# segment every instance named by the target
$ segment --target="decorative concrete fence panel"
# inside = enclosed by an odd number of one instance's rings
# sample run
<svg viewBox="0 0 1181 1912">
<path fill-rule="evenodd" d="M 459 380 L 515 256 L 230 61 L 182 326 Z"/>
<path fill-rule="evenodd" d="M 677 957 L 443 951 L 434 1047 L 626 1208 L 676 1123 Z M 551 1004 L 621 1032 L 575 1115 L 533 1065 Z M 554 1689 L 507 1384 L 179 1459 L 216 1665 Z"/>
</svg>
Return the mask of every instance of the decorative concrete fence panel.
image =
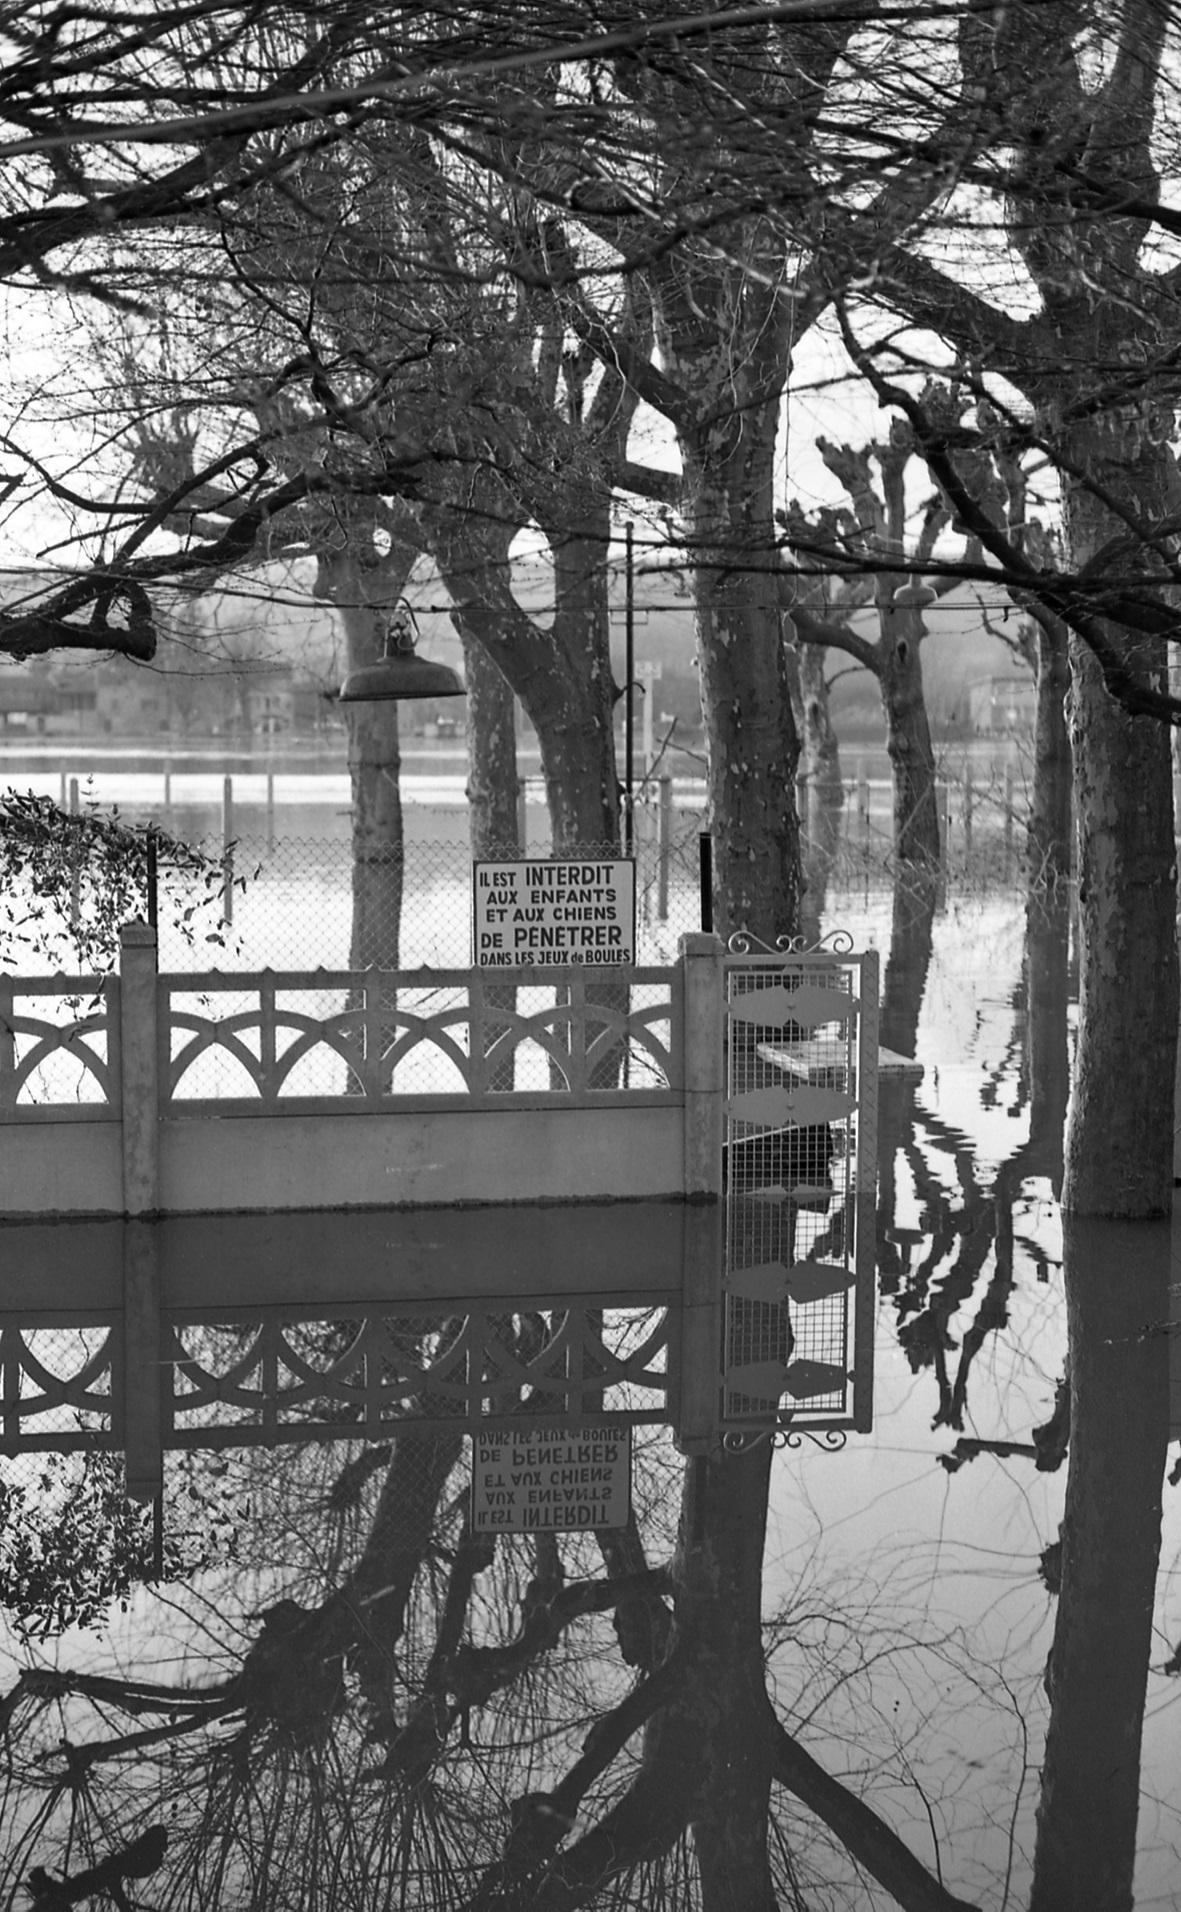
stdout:
<svg viewBox="0 0 1181 1912">
<path fill-rule="evenodd" d="M 0 1122 L 8 1130 L 0 1168 L 0 1212 L 9 1216 L 237 1212 L 479 1202 L 706 1196 L 718 1193 L 720 1080 L 714 1055 L 720 1023 L 721 955 L 712 938 L 686 937 L 678 965 L 597 974 L 579 969 L 521 969 L 495 979 L 467 970 L 157 974 L 154 931 L 133 923 L 123 931 L 120 973 L 110 978 L 4 979 L 0 996 Z"/>
</svg>

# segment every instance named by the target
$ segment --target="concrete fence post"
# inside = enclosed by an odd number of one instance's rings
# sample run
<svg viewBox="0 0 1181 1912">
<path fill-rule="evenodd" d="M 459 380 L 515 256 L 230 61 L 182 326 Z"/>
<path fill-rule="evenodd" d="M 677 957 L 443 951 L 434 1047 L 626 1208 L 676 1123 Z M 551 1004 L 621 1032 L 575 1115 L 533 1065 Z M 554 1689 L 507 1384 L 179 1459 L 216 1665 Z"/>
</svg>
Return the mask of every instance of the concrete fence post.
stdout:
<svg viewBox="0 0 1181 1912">
<path fill-rule="evenodd" d="M 161 1492 L 163 1483 L 163 1384 L 160 1286 L 155 1222 L 143 1219 L 127 1219 L 123 1226 L 123 1275 L 124 1327 L 122 1413 L 126 1492 L 133 1500 L 150 1501 Z"/>
<path fill-rule="evenodd" d="M 705 1454 L 716 1444 L 719 1415 L 721 1362 L 722 1202 L 722 1150 L 725 1079 L 723 1043 L 724 1002 L 724 950 L 720 937 L 697 931 L 680 937 L 680 955 L 684 992 L 684 1188 L 688 1203 L 684 1211 L 683 1282 L 681 1319 L 672 1406 L 675 1441 L 683 1454 Z"/>
<path fill-rule="evenodd" d="M 684 1034 L 684 1193 L 689 1200 L 716 1199 L 721 1191 L 722 1108 L 724 1088 L 723 1051 L 724 961 L 722 941 L 712 933 L 692 932 L 680 937 L 680 960 L 683 978 Z"/>
<path fill-rule="evenodd" d="M 121 956 L 119 990 L 123 1188 L 124 1213 L 132 1217 L 153 1214 L 159 1205 L 157 994 L 156 930 L 139 920 L 124 925 L 120 932 Z"/>
</svg>

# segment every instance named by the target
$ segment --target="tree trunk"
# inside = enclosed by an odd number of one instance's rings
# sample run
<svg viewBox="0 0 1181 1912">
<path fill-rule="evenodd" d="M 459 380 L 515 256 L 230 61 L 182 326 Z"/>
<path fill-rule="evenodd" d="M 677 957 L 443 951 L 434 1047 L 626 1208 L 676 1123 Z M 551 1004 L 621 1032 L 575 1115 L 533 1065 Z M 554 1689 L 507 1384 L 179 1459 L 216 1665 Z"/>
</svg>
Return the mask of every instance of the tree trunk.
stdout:
<svg viewBox="0 0 1181 1912">
<path fill-rule="evenodd" d="M 1142 1731 L 1160 1539 L 1162 1486 L 1169 1430 L 1169 1318 L 1170 1234 L 1168 1222 L 1110 1223 L 1067 1213 L 1064 1243 L 1071 1388 L 1069 1467 L 1062 1535 L 1062 1580 L 1048 1676 L 1051 1710 L 1042 1775 L 1031 1912 L 1120 1912 L 1132 1906 Z"/>
<path fill-rule="evenodd" d="M 499 667 L 484 645 L 466 631 L 461 631 L 467 689 L 467 727 L 469 824 L 472 856 L 478 859 L 515 858 L 521 855 L 518 802 L 519 795 L 514 693 Z"/>
<path fill-rule="evenodd" d="M 610 508 L 599 505 L 596 524 L 572 535 L 567 526 L 550 534 L 555 580 L 555 610 L 552 637 L 558 655 L 570 664 L 565 682 L 540 686 L 536 709 L 526 706 L 538 732 L 555 855 L 563 855 L 593 847 L 618 852 L 620 841 L 619 777 L 616 767 L 613 716 L 616 693 L 609 656 L 609 606 L 607 562 Z"/>
<path fill-rule="evenodd" d="M 687 534 L 694 557 L 693 579 L 699 664 L 708 759 L 707 778 L 710 821 L 714 844 L 714 924 L 723 938 L 745 929 L 766 943 L 797 934 L 802 883 L 795 778 L 799 750 L 781 629 L 771 486 L 778 398 L 706 427 L 683 440 Z"/>
<path fill-rule="evenodd" d="M 814 794 L 830 805 L 844 801 L 838 737 L 831 720 L 828 684 L 825 674 L 826 652 L 822 646 L 804 643 L 797 648 L 804 776 L 810 809 Z"/>
<path fill-rule="evenodd" d="M 1079 1214 L 1133 1219 L 1170 1214 L 1173 1196 L 1172 1148 L 1178 996 L 1175 859 L 1169 730 L 1155 719 L 1128 716 L 1108 693 L 1098 664 L 1088 647 L 1072 637 L 1072 747 L 1079 813 L 1080 1000 L 1077 1063 L 1067 1140 L 1063 1205 Z M 1134 440 L 1130 428 L 1093 425 L 1086 443 L 1072 447 L 1072 464 L 1146 513 L 1165 502 L 1167 477 L 1158 464 L 1169 452 Z M 1077 481 L 1063 479 L 1072 560 L 1078 568 L 1124 529 L 1123 522 Z M 1159 689 L 1166 689 L 1166 643 L 1108 624 L 1108 637 Z"/>
<path fill-rule="evenodd" d="M 519 858 L 522 851 L 519 823 L 515 703 L 514 693 L 494 659 L 475 637 L 462 633 L 468 698 L 467 746 L 470 843 L 473 859 Z M 515 1012 L 518 994 L 512 984 L 495 984 L 485 983 L 485 1008 Z M 490 1088 L 510 1092 L 515 1086 L 515 1054 L 491 1069 Z M 507 1024 L 488 1015 L 485 1022 L 486 1052 L 504 1032 Z"/>
<path fill-rule="evenodd" d="M 404 861 L 397 702 L 340 705 L 346 728 L 352 800 L 352 920 L 349 967 L 398 968 Z M 399 600 L 414 560 L 414 551 L 396 544 L 384 560 L 372 561 L 352 548 L 319 559 L 315 594 L 336 606 L 345 632 L 347 670 L 377 661 L 382 656 L 386 618 Z"/>
<path fill-rule="evenodd" d="M 941 852 L 935 785 L 935 761 L 923 688 L 921 649 L 924 627 L 921 611 L 914 605 L 895 605 L 879 610 L 882 630 L 879 680 L 887 731 L 887 748 L 893 771 L 894 852 L 900 864 L 934 869 L 940 864 Z"/>
<path fill-rule="evenodd" d="M 1048 615 L 1036 623 L 1037 673 L 1032 804 L 1028 827 L 1027 850 L 1031 884 L 1049 887 L 1069 879 L 1071 861 L 1072 789 L 1073 772 L 1065 698 L 1070 679 L 1068 633 L 1059 620 Z"/>
<path fill-rule="evenodd" d="M 556 854 L 565 854 L 589 846 L 619 846 L 619 807 L 611 713 L 614 694 L 606 652 L 605 539 L 576 540 L 555 565 L 558 603 L 551 631 L 544 630 L 520 607 L 512 591 L 506 539 L 464 520 L 459 511 L 446 511 L 431 526 L 432 546 L 453 605 L 453 619 L 463 639 L 483 644 L 518 697 L 538 733 Z"/>
</svg>

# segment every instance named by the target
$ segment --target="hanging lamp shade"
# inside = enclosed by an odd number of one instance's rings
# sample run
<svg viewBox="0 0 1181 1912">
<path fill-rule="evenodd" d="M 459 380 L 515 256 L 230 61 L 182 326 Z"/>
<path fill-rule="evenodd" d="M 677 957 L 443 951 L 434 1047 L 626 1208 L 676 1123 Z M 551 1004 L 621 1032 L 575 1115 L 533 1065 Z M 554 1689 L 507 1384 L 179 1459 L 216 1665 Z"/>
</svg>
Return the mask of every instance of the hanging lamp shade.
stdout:
<svg viewBox="0 0 1181 1912">
<path fill-rule="evenodd" d="M 383 656 L 375 662 L 357 667 L 346 675 L 338 693 L 338 701 L 347 702 L 429 699 L 466 695 L 465 686 L 454 671 L 446 665 L 419 657 L 416 652 L 413 620 L 408 608 L 400 607 L 390 619 L 385 632 Z"/>
</svg>

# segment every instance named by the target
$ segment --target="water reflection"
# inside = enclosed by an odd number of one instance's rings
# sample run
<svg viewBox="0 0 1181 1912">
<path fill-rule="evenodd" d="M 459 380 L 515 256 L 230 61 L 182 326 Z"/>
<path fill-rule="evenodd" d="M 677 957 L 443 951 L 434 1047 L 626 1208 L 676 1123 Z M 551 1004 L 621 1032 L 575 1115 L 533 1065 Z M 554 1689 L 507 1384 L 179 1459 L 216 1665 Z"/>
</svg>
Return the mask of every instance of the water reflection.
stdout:
<svg viewBox="0 0 1181 1912">
<path fill-rule="evenodd" d="M 9 1637 L 1 1708 L 8 1738 L 0 1905 L 234 1908 L 717 1907 L 871 1906 L 1105 1908 L 1130 1903 L 1135 1861 L 1142 1901 L 1177 1897 L 1177 1827 L 1166 1799 L 1177 1767 L 1175 1517 L 1166 1494 L 1172 1274 L 1167 1228 L 1070 1223 L 1059 1255 L 1056 1214 L 1069 1069 L 1070 927 L 1065 896 L 964 907 L 919 883 L 891 901 L 881 1042 L 925 1069 L 882 1078 L 877 1233 L 882 1294 L 876 1434 L 841 1453 L 681 1460 L 658 1424 L 639 1434 L 631 1522 L 599 1536 L 474 1534 L 468 1517 L 464 1437 L 388 1415 L 377 1429 L 324 1424 L 331 1440 L 193 1452 L 167 1461 L 168 1585 L 130 1587 L 97 1630 Z M 577 1224 L 484 1215 L 449 1238 L 451 1282 L 543 1341 L 558 1287 L 599 1271 L 605 1304 L 666 1302 L 684 1245 L 604 1211 Z M 231 1320 L 243 1281 L 261 1274 L 294 1305 L 325 1274 L 340 1307 L 289 1354 L 314 1376 L 378 1292 L 379 1224 L 355 1219 L 284 1233 L 265 1223 L 230 1241 L 207 1222 L 172 1237 L 173 1296 L 204 1297 L 208 1327 Z M 70 1279 L 92 1296 L 122 1278 L 112 1223 L 70 1235 Z M 42 1298 L 53 1251 L 6 1229 L 6 1301 Z M 439 1237 L 420 1222 L 402 1246 L 426 1309 Z M 90 1496 L 54 1569 L 80 1583 Z M 37 1457 L 54 1497 L 61 1460 Z M 389 1347 L 372 1372 L 397 1381 Z"/>
<path fill-rule="evenodd" d="M 1031 1909 L 1038 1912 L 1065 1907 L 1131 1906 L 1140 1788 L 1140 1748 L 1153 1630 L 1166 1452 L 1169 1436 L 1169 1300 L 1171 1232 L 1168 1223 L 1119 1224 L 1068 1217 L 1065 1230 L 1065 1278 L 1069 1323 L 1070 1435 L 1057 1616 L 1046 1678 L 1051 1703 L 1041 1787 Z"/>
</svg>

